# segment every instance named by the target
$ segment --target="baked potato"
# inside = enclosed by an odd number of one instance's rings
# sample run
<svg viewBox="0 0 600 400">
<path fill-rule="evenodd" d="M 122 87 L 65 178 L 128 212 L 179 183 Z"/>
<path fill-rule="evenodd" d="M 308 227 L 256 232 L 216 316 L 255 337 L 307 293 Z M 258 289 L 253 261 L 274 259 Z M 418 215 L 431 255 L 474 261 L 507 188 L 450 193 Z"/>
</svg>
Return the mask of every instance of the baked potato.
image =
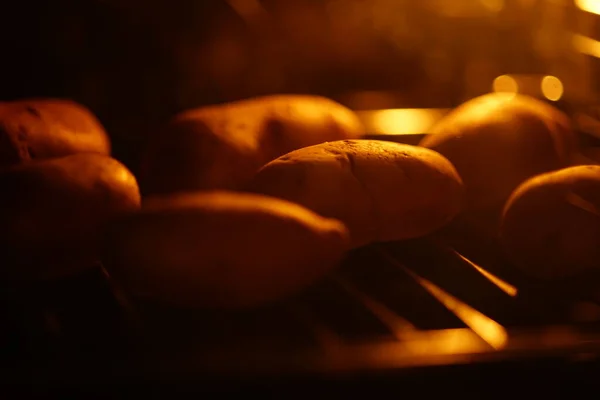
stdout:
<svg viewBox="0 0 600 400">
<path fill-rule="evenodd" d="M 324 218 L 296 204 L 265 196 L 219 191 L 152 196 L 145 200 L 142 210 L 122 217 L 113 223 L 107 234 L 104 260 L 110 273 L 123 288 L 134 296 L 174 305 L 192 307 L 243 308 L 270 302 L 294 293 L 323 276 L 339 263 L 348 247 L 348 233 L 344 225 L 338 221 Z"/>
<path fill-rule="evenodd" d="M 138 209 L 140 205 L 140 196 L 135 178 L 121 163 L 107 156 L 92 154 L 75 154 L 67 157 L 29 162 L 0 170 L 0 188 L 3 194 L 0 198 L 0 270 L 6 279 L 52 278 L 74 273 L 91 265 L 97 260 L 102 229 L 107 221 L 121 213 Z"/>
<path fill-rule="evenodd" d="M 528 180 L 519 186 L 511 196 L 504 210 L 500 230 L 500 241 L 508 257 L 514 264 L 533 277 L 550 279 L 563 278 L 576 275 L 594 269 L 600 269 L 600 166 L 575 166 L 539 175 Z"/>
<path fill-rule="evenodd" d="M 109 155 L 111 150 L 110 141 L 103 127 L 91 111 L 82 105 L 69 100 L 53 99 L 30 99 L 0 103 L 0 167 L 36 160 L 61 157 L 78 153 L 95 153 Z"/>
<path fill-rule="evenodd" d="M 437 152 L 428 149 L 390 142 L 373 140 L 345 140 L 321 144 L 293 151 L 269 163 L 260 169 L 249 186 L 248 190 L 296 202 L 322 215 L 341 220 L 349 227 L 354 247 L 377 241 L 393 241 L 423 236 L 436 230 L 446 224 L 462 209 L 463 189 L 461 180 L 451 163 Z"/>
<path fill-rule="evenodd" d="M 539 100 L 527 96 L 508 93 L 494 93 L 481 96 L 466 102 L 451 112 L 433 127 L 431 133 L 422 140 L 419 145 L 439 152 L 452 162 L 464 182 L 466 194 L 465 212 L 473 215 L 479 220 L 487 218 L 495 231 L 503 207 L 513 190 L 525 180 L 535 175 L 569 166 L 571 158 L 577 148 L 577 138 L 571 128 L 567 116 L 554 107 Z"/>
<path fill-rule="evenodd" d="M 287 95 L 274 95 L 189 110 L 177 115 L 151 142 L 144 157 L 141 173 L 142 191 L 146 194 L 162 194 L 182 191 L 219 189 L 236 190 L 246 185 L 260 167 L 279 156 L 296 149 L 327 141 L 359 137 L 363 132 L 360 122 L 350 110 L 331 100 L 315 96 Z"/>
</svg>

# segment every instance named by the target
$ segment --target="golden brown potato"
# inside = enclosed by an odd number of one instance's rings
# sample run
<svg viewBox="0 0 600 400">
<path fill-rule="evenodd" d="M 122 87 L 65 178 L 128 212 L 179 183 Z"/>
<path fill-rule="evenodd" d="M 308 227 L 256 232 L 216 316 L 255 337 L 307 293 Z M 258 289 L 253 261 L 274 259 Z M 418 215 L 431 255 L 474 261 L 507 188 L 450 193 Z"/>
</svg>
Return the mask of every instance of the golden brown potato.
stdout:
<svg viewBox="0 0 600 400">
<path fill-rule="evenodd" d="M 422 141 L 420 145 L 437 151 L 446 157 L 454 164 L 464 183 L 466 192 L 466 211 L 475 214 L 492 214 L 490 220 L 496 225 L 503 206 L 513 190 L 526 179 L 535 175 L 568 166 L 572 155 L 577 147 L 577 141 L 566 115 L 548 104 L 530 97 L 505 93 L 494 93 L 478 97 L 463 104 L 443 118 Z"/>
<path fill-rule="evenodd" d="M 155 139 L 149 147 L 142 168 L 142 192 L 147 193 L 167 193 L 191 190 L 222 189 L 238 189 L 246 184 L 261 166 L 281 155 L 296 149 L 327 141 L 358 137 L 363 133 L 361 125 L 357 118 L 350 110 L 328 99 L 314 96 L 279 95 L 263 97 L 186 111 L 175 117 L 172 121 Z"/>
<path fill-rule="evenodd" d="M 507 255 L 514 263 L 532 276 L 543 278 L 561 278 L 577 274 L 586 270 L 600 269 L 600 166 L 576 166 L 539 175 L 528 180 L 518 187 L 506 205 L 502 220 L 500 238 Z"/>
<path fill-rule="evenodd" d="M 72 101 L 55 99 L 31 99 L 0 103 L 0 166 L 14 165 L 26 161 L 40 159 L 55 158 L 78 153 L 94 153 L 110 155 L 110 141 L 103 127 L 92 113 L 85 107 Z"/>
<path fill-rule="evenodd" d="M 117 221 L 107 236 L 106 265 L 112 276 L 121 281 L 123 287 L 135 295 L 178 305 L 204 307 L 249 307 L 274 300 L 297 291 L 321 277 L 338 263 L 348 248 L 348 232 L 341 222 L 321 217 L 298 205 L 281 200 L 252 194 L 212 191 L 208 192 L 179 194 L 147 198 L 140 213 L 133 213 Z"/>
<path fill-rule="evenodd" d="M 322 215 L 338 219 L 344 222 L 350 230 L 354 247 L 375 241 L 391 241 L 417 237 L 428 234 L 446 224 L 460 211 L 463 193 L 461 180 L 450 162 L 436 152 L 414 146 L 375 140 L 346 140 L 321 144 L 297 150 L 268 163 L 258 172 L 250 186 L 250 190 L 296 202 Z"/>
<path fill-rule="evenodd" d="M 7 278 L 38 278 L 53 277 L 71 273 L 87 267 L 97 259 L 99 249 L 100 231 L 107 220 L 121 213 L 139 208 L 140 198 L 135 178 L 121 163 L 107 156 L 91 154 L 78 154 L 65 157 L 22 164 L 0 171 L 0 190 L 3 194 L 0 198 L 0 270 Z"/>
</svg>

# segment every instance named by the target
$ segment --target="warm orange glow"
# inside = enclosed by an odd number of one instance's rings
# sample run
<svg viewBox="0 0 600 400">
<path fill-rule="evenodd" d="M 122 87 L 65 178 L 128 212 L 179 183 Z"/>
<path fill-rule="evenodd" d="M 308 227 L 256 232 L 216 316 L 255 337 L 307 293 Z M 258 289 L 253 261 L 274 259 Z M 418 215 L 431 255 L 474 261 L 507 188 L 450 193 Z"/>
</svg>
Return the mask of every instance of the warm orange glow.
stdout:
<svg viewBox="0 0 600 400">
<path fill-rule="evenodd" d="M 430 6 L 433 11 L 450 18 L 471 17 L 479 17 L 487 15 L 489 13 L 496 13 L 501 11 L 505 5 L 505 0 L 450 0 L 428 0 L 427 4 Z"/>
<path fill-rule="evenodd" d="M 503 326 L 449 294 L 439 287 L 431 282 L 423 278 L 417 277 L 417 279 L 422 286 L 448 309 L 452 312 L 484 340 L 494 348 L 499 349 L 505 346 L 508 338 L 506 331 Z"/>
<path fill-rule="evenodd" d="M 483 5 L 489 10 L 496 13 L 501 11 L 504 7 L 504 0 L 480 0 Z"/>
<path fill-rule="evenodd" d="M 553 76 L 545 76 L 542 80 L 541 85 L 541 89 L 544 96 L 549 100 L 554 101 L 558 101 L 562 96 L 564 92 L 564 88 L 562 82 L 557 78 Z"/>
<path fill-rule="evenodd" d="M 600 16 L 600 0 L 575 0 L 575 5 L 582 10 L 590 13 L 599 14 Z"/>
<path fill-rule="evenodd" d="M 336 276 L 332 279 L 356 298 L 358 298 L 364 306 L 372 312 L 383 324 L 387 326 L 394 335 L 400 340 L 404 339 L 407 332 L 413 332 L 416 328 L 409 322 L 395 313 L 386 306 L 362 292 L 349 282 L 341 277 Z"/>
<path fill-rule="evenodd" d="M 427 331 L 429 332 L 418 331 L 412 338 L 407 335 L 403 340 L 404 352 L 415 355 L 428 355 L 453 354 L 462 353 L 466 351 L 477 352 L 482 350 L 485 345 L 477 335 L 463 328 L 464 329 L 451 329 L 436 331 Z"/>
<path fill-rule="evenodd" d="M 399 262 L 389 255 L 382 249 L 378 249 L 378 253 L 391 263 L 401 268 L 434 297 L 462 321 L 487 343 L 495 349 L 500 349 L 506 346 L 508 339 L 507 333 L 503 326 L 445 291 L 430 281 L 420 276 Z"/>
<path fill-rule="evenodd" d="M 376 134 L 381 134 L 404 135 L 426 133 L 446 112 L 445 110 L 435 109 L 389 109 L 378 111 L 358 111 L 357 113 L 369 131 Z"/>
<path fill-rule="evenodd" d="M 469 265 L 476 269 L 480 273 L 491 282 L 506 293 L 512 297 L 517 297 L 518 291 L 516 287 L 499 278 L 468 259 L 457 252 L 453 250 L 455 254 Z"/>
<path fill-rule="evenodd" d="M 519 93 L 519 86 L 516 80 L 512 77 L 508 75 L 503 75 L 494 79 L 493 84 L 493 88 L 494 92 L 513 93 Z"/>
<path fill-rule="evenodd" d="M 600 58 L 600 42 L 596 40 L 586 36 L 578 34 L 574 34 L 572 37 L 572 43 L 576 50 L 584 54 L 595 57 Z"/>
<path fill-rule="evenodd" d="M 348 347 L 349 351 L 332 354 L 326 361 L 325 367 L 336 371 L 353 370 L 367 366 L 378 368 L 389 367 L 435 365 L 469 361 L 479 354 L 489 352 L 489 347 L 472 330 L 465 328 L 427 331 L 418 331 L 400 341 L 383 341 L 367 343 Z"/>
<path fill-rule="evenodd" d="M 538 340 L 542 345 L 548 348 L 558 348 L 563 346 L 567 346 L 571 343 L 581 341 L 576 332 L 570 328 L 566 326 L 556 326 L 552 327 L 549 327 L 542 332 Z"/>
<path fill-rule="evenodd" d="M 446 355 L 455 357 L 480 353 L 487 350 L 484 342 L 471 331 L 467 329 L 449 329 L 434 331 L 421 331 L 412 338 L 408 337 L 400 342 L 392 344 L 382 344 L 365 347 L 362 353 L 360 348 L 354 348 L 353 352 L 362 355 L 363 362 L 380 367 L 398 365 L 410 365 L 412 360 L 417 360 L 421 363 L 426 362 L 436 363 L 437 357 Z M 422 358 L 426 356 L 426 361 Z"/>
<path fill-rule="evenodd" d="M 398 94 L 390 91 L 374 90 L 364 90 L 362 91 L 355 91 L 344 95 L 342 103 L 354 110 L 362 110 L 385 109 L 389 108 L 398 103 L 400 99 Z"/>
</svg>

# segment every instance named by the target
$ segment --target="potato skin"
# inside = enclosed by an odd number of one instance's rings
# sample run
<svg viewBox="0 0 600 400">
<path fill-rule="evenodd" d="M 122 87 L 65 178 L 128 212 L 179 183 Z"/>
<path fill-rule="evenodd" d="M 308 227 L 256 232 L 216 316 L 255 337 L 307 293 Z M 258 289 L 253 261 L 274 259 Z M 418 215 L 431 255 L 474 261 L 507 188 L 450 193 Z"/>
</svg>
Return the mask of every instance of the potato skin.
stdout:
<svg viewBox="0 0 600 400">
<path fill-rule="evenodd" d="M 265 196 L 221 191 L 211 191 L 150 197 L 145 201 L 141 212 L 125 216 L 114 223 L 107 236 L 105 261 L 107 269 L 126 289 L 138 296 L 182 306 L 226 308 L 241 308 L 254 306 L 269 302 L 297 291 L 321 277 L 339 262 L 348 248 L 348 233 L 344 225 L 338 221 L 323 218 L 298 205 Z"/>
<path fill-rule="evenodd" d="M 88 108 L 69 100 L 53 99 L 31 99 L 0 103 L 0 168 L 33 160 L 56 158 L 78 153 L 93 153 L 109 155 L 111 150 L 109 139 L 101 124 Z"/>
<path fill-rule="evenodd" d="M 350 229 L 353 245 L 357 247 L 375 241 L 393 241 L 423 236 L 436 230 L 450 221 L 461 210 L 463 193 L 461 180 L 451 163 L 438 153 L 419 147 L 375 140 L 347 140 L 326 143 L 300 149 L 282 156 L 261 168 L 250 185 L 250 190 L 302 204 L 320 214 L 343 221 Z"/>
<path fill-rule="evenodd" d="M 98 259 L 101 231 L 108 220 L 121 213 L 139 209 L 140 197 L 135 177 L 119 162 L 107 156 L 91 154 L 78 154 L 61 158 L 37 161 L 19 165 L 0 171 L 0 187 L 3 194 L 0 198 L 0 255 L 2 261 L 2 272 L 7 279 L 52 278 L 76 272 Z"/>
<path fill-rule="evenodd" d="M 528 180 L 517 188 L 507 203 L 503 215 L 500 233 L 501 244 L 510 260 L 524 271 L 537 278 L 553 279 L 573 276 L 583 272 L 600 268 L 600 166 L 576 166 L 539 175 Z"/>
<path fill-rule="evenodd" d="M 149 146 L 143 161 L 141 179 L 144 194 L 171 193 L 181 191 L 217 189 L 235 190 L 247 184 L 257 170 L 263 165 L 279 156 L 296 149 L 327 141 L 359 137 L 364 131 L 357 117 L 347 108 L 331 100 L 322 97 L 302 95 L 273 95 L 189 110 L 178 115 L 157 135 Z"/>
<path fill-rule="evenodd" d="M 464 182 L 466 193 L 466 211 L 475 214 L 492 214 L 491 220 L 497 228 L 497 222 L 505 202 L 516 187 L 525 180 L 535 175 L 568 166 L 572 155 L 577 147 L 577 139 L 566 116 L 561 112 L 550 105 L 528 96 L 503 93 L 491 93 L 469 100 L 444 117 L 421 142 L 420 146 L 432 149 L 442 154 L 453 163 Z"/>
</svg>

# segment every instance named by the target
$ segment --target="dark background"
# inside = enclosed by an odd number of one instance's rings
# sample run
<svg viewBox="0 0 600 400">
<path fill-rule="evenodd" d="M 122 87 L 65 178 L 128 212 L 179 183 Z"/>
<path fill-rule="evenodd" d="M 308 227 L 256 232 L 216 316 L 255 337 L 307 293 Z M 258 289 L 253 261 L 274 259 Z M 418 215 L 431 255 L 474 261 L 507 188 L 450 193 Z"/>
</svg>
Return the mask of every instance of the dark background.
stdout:
<svg viewBox="0 0 600 400">
<path fill-rule="evenodd" d="M 519 0 L 504 0 L 502 10 L 490 11 L 483 0 L 452 1 L 376 0 L 56 0 L 2 2 L 0 29 L 0 100 L 34 97 L 65 97 L 81 102 L 97 114 L 111 136 L 115 155 L 135 169 L 137 158 L 149 135 L 176 112 L 188 108 L 273 93 L 310 93 L 328 96 L 353 108 L 370 107 L 451 107 L 468 98 L 488 91 L 493 78 L 504 73 L 536 73 L 543 69 L 535 52 L 531 52 L 530 25 L 522 23 L 537 11 Z M 357 94 L 382 92 L 394 94 L 375 104 L 356 102 Z M 446 11 L 439 4 L 456 7 Z"/>
</svg>

